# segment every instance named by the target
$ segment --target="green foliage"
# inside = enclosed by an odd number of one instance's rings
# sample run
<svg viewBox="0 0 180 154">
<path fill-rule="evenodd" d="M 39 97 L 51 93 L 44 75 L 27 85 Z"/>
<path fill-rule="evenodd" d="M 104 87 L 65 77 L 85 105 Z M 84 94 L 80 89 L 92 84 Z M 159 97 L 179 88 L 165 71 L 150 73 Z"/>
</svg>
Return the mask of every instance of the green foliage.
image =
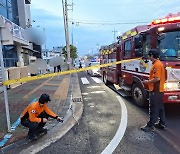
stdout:
<svg viewBox="0 0 180 154">
<path fill-rule="evenodd" d="M 77 57 L 77 49 L 74 45 L 70 45 L 70 56 L 72 59 L 76 59 Z M 67 60 L 67 55 L 66 46 L 64 46 L 62 50 L 64 52 L 62 52 Z"/>
</svg>

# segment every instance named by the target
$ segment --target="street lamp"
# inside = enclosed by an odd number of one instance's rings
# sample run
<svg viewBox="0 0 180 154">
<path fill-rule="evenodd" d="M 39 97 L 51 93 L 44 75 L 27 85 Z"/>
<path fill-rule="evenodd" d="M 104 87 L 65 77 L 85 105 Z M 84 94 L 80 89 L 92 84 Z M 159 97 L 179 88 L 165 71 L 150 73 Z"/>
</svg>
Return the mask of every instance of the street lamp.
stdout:
<svg viewBox="0 0 180 154">
<path fill-rule="evenodd" d="M 114 34 L 114 44 L 116 41 L 116 33 L 119 32 L 115 30 L 115 27 L 113 31 L 112 31 Z"/>
<path fill-rule="evenodd" d="M 46 38 L 44 43 L 45 47 L 44 45 L 45 48 L 46 60 L 47 63 L 47 56 L 46 43 Z M 46 30 L 47 29 L 43 28 L 44 35 L 46 36 Z"/>
<path fill-rule="evenodd" d="M 96 45 L 97 49 L 97 54 L 99 51 L 99 44 L 97 43 Z"/>
</svg>

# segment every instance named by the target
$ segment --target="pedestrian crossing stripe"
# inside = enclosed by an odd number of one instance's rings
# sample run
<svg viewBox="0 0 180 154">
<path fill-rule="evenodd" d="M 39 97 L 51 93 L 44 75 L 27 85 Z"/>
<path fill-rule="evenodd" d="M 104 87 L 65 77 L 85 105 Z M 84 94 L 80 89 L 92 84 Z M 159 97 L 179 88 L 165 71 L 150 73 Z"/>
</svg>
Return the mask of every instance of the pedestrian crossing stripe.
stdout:
<svg viewBox="0 0 180 154">
<path fill-rule="evenodd" d="M 119 61 L 105 64 L 97 65 L 92 66 L 83 68 L 76 69 L 65 71 L 54 73 L 47 74 L 34 76 L 30 77 L 27 77 L 18 79 L 8 80 L 3 81 L 2 84 L 4 86 L 11 85 L 17 83 L 21 83 L 28 82 L 32 81 L 46 78 L 51 77 L 62 75 L 64 75 L 80 72 L 89 70 L 97 68 L 106 67 L 119 64 L 128 62 L 136 60 L 140 60 L 142 63 L 146 68 L 148 67 L 146 63 L 144 62 L 142 58 L 134 58 L 136 59 L 131 59 Z"/>
<path fill-rule="evenodd" d="M 84 78 L 81 78 L 82 83 L 85 85 L 90 84 L 90 83 L 86 77 L 82 77 Z M 103 81 L 96 77 L 91 77 L 93 80 L 94 81 L 97 83 L 102 83 Z"/>
<path fill-rule="evenodd" d="M 97 83 L 102 83 L 102 80 L 98 79 L 100 78 L 94 77 L 90 77 Z"/>
<path fill-rule="evenodd" d="M 88 80 L 86 79 L 88 78 L 81 78 L 82 83 L 85 84 L 90 84 Z"/>
</svg>

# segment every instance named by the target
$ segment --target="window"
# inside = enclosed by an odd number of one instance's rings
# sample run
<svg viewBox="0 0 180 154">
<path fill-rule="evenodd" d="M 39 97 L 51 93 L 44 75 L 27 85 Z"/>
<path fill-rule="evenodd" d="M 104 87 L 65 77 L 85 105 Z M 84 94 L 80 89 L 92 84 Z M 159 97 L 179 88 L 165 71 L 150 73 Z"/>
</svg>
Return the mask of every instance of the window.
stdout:
<svg viewBox="0 0 180 154">
<path fill-rule="evenodd" d="M 171 32 L 167 32 L 160 35 L 162 35 L 161 38 L 157 39 L 157 48 L 159 48 L 161 52 L 160 51 L 160 56 L 161 60 L 165 60 L 166 61 L 170 60 L 179 61 L 180 57 L 180 32 L 178 31 L 173 31 Z"/>
<path fill-rule="evenodd" d="M 1 0 L 0 5 L 0 15 L 1 15 L 8 19 L 12 21 L 13 20 L 12 13 L 12 8 L 11 1 L 9 0 Z"/>
<path fill-rule="evenodd" d="M 148 34 L 147 33 L 145 41 L 143 43 L 143 54 L 146 55 L 147 55 L 149 51 L 151 48 L 151 36 Z"/>
<path fill-rule="evenodd" d="M 131 40 L 129 40 L 125 42 L 124 52 L 124 56 L 127 58 L 131 57 Z"/>
<path fill-rule="evenodd" d="M 6 6 L 6 0 L 1 0 L 0 5 Z"/>
<path fill-rule="evenodd" d="M 13 46 L 3 46 L 3 51 L 4 65 L 6 67 L 11 67 L 16 66 L 17 61 L 18 63 L 18 58 L 16 48 Z"/>
<path fill-rule="evenodd" d="M 0 2 L 0 15 L 1 15 L 10 20 L 13 21 L 13 17 L 12 8 L 11 0 L 0 0 L 3 2 Z"/>
<path fill-rule="evenodd" d="M 10 11 L 12 11 L 12 7 L 11 2 L 7 1 L 7 9 Z"/>
<path fill-rule="evenodd" d="M 11 6 L 12 10 L 12 14 L 13 18 L 12 19 L 14 20 L 12 20 L 15 24 L 19 25 L 18 11 L 17 1 L 13 0 Z"/>
<path fill-rule="evenodd" d="M 6 10 L 5 6 L 0 5 L 0 15 L 1 15 L 7 18 L 7 8 Z"/>
</svg>

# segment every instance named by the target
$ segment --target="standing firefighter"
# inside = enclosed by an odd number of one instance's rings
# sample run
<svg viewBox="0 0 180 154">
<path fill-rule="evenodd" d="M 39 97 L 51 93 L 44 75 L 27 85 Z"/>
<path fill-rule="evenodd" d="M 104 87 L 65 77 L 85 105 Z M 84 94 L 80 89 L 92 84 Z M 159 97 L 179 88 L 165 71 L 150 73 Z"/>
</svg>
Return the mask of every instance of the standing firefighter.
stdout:
<svg viewBox="0 0 180 154">
<path fill-rule="evenodd" d="M 49 116 L 50 117 L 58 120 L 58 121 L 62 120 L 62 119 L 50 110 L 47 105 L 48 102 L 51 101 L 49 95 L 45 94 L 42 94 L 39 99 L 39 100 L 33 103 L 26 107 L 26 108 L 23 112 L 21 116 L 21 124 L 26 127 L 29 128 L 28 137 L 31 140 L 33 140 L 37 139 L 37 136 L 42 133 L 47 133 L 47 129 L 43 128 L 48 121 Z"/>
<path fill-rule="evenodd" d="M 140 129 L 146 132 L 149 131 L 154 131 L 154 126 L 158 128 L 163 129 L 165 128 L 165 114 L 163 100 L 164 91 L 165 75 L 165 70 L 163 65 L 159 59 L 159 51 L 155 49 L 151 49 L 149 52 L 149 58 L 152 62 L 152 67 L 150 71 L 150 76 L 148 82 L 147 80 L 142 83 L 148 84 L 149 88 L 149 109 L 150 119 L 148 123 L 144 126 Z M 157 121 L 159 122 L 158 123 L 156 123 Z M 159 121 L 158 121 L 158 117 L 159 119 Z"/>
<path fill-rule="evenodd" d="M 80 60 L 79 61 L 79 68 L 82 68 L 82 64 Z"/>
</svg>

